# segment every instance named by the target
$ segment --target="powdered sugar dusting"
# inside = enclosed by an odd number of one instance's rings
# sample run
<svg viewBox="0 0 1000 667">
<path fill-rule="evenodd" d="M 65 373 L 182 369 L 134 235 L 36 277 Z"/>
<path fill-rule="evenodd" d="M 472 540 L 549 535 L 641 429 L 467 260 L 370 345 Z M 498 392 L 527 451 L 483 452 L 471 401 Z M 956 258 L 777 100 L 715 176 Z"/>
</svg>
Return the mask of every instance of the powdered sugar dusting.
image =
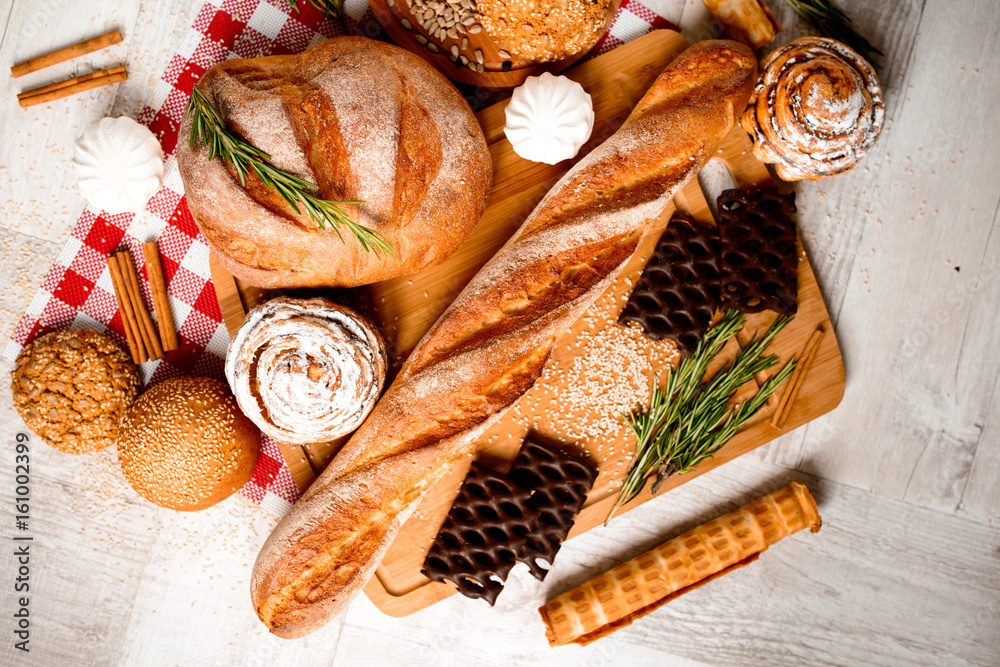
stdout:
<svg viewBox="0 0 1000 667">
<path fill-rule="evenodd" d="M 779 175 L 786 179 L 818 178 L 844 172 L 854 167 L 875 144 L 883 126 L 885 110 L 881 92 L 874 69 L 854 51 L 834 40 L 804 36 L 771 54 L 763 65 L 763 70 L 749 106 L 742 119 L 743 127 L 754 136 L 755 153 L 759 159 L 775 164 Z"/>
<path fill-rule="evenodd" d="M 386 354 L 381 337 L 372 325 L 352 311 L 321 298 L 303 300 L 280 297 L 252 309 L 231 343 L 226 362 L 226 376 L 242 411 L 266 433 L 280 442 L 299 444 L 324 442 L 353 431 L 373 408 L 385 380 Z"/>
</svg>

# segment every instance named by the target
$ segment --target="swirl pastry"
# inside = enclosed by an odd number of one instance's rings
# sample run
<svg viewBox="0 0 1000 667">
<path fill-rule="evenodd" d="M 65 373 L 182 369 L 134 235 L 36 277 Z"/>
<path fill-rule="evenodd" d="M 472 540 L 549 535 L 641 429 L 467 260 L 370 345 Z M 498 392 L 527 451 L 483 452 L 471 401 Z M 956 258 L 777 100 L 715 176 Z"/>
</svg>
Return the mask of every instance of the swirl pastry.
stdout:
<svg viewBox="0 0 1000 667">
<path fill-rule="evenodd" d="M 322 298 L 301 299 L 279 297 L 252 309 L 231 343 L 226 360 L 226 376 L 241 409 L 264 433 L 283 443 L 306 444 L 328 441 L 355 430 L 372 409 L 383 387 L 386 369 L 386 354 L 383 340 L 373 325 L 352 310 Z"/>
<path fill-rule="evenodd" d="M 884 124 L 885 111 L 881 89 L 872 66 L 850 48 L 835 40 L 817 37 L 802 37 L 773 52 L 766 58 L 751 101 L 741 120 L 742 127 L 754 138 L 754 155 L 766 163 L 773 163 L 779 176 L 786 180 L 817 179 L 846 172 L 853 168 L 875 144 Z"/>
</svg>

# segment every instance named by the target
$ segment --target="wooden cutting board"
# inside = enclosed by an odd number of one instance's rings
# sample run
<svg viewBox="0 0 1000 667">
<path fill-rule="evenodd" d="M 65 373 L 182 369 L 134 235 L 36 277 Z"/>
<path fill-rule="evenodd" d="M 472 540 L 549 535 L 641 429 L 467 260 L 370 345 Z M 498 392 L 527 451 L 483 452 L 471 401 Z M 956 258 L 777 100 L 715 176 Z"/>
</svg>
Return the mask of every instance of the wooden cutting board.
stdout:
<svg viewBox="0 0 1000 667">
<path fill-rule="evenodd" d="M 671 343 L 647 341 L 637 330 L 617 326 L 615 318 L 671 216 L 678 208 L 703 222 L 714 224 L 713 216 L 696 179 L 676 194 L 618 280 L 559 342 L 539 381 L 482 440 L 474 459 L 506 472 L 527 433 L 586 456 L 599 465 L 600 475 L 569 537 L 602 524 L 612 506 L 635 441 L 618 419 L 677 358 Z M 503 134 L 505 101 L 477 113 L 493 157 L 494 183 L 488 208 L 468 241 L 450 259 L 428 271 L 332 295 L 374 318 L 386 339 L 395 371 L 416 343 L 476 272 L 513 233 L 555 181 L 572 166 L 572 160 L 552 166 L 528 162 L 515 155 Z M 688 474 L 672 476 L 663 486 L 658 496 L 835 408 L 844 394 L 844 373 L 839 347 L 813 271 L 800 245 L 798 315 L 775 340 L 770 350 L 784 361 L 801 354 L 816 331 L 824 334 L 809 370 L 780 430 L 770 420 L 787 382 L 753 423 L 737 434 L 722 450 Z M 406 522 L 365 591 L 386 614 L 405 616 L 455 593 L 453 586 L 431 582 L 419 573 L 422 562 L 468 470 L 472 456 L 430 489 L 411 518 Z M 689 44 L 676 32 L 661 29 L 574 68 L 565 74 L 583 85 L 593 98 L 596 119 L 593 136 L 580 157 L 615 132 L 658 74 Z M 720 147 L 718 157 L 739 187 L 773 184 L 766 168 L 752 156 L 750 138 L 737 126 Z M 240 325 L 245 309 L 269 297 L 268 293 L 242 286 L 214 262 L 213 277 L 230 332 Z M 343 441 L 282 449 L 296 480 L 304 490 L 339 449 Z M 731 358 L 755 331 L 763 331 L 774 319 L 773 312 L 748 316 L 746 332 L 724 350 L 717 365 Z M 648 488 L 618 512 L 624 512 L 652 498 Z M 738 397 L 755 393 L 755 386 L 741 388 Z"/>
</svg>

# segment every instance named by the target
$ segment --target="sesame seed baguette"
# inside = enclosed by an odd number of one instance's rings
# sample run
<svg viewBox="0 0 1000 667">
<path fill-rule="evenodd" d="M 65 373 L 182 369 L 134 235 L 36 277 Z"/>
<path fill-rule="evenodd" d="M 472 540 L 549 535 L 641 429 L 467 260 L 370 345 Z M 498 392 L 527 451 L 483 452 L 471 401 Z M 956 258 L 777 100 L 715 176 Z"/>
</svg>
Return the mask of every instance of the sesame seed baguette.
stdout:
<svg viewBox="0 0 1000 667">
<path fill-rule="evenodd" d="M 748 47 L 729 41 L 707 41 L 685 50 L 657 79 L 619 130 L 571 169 L 544 198 L 503 248 L 487 263 L 418 344 L 394 382 L 361 427 L 267 539 L 255 563 L 251 584 L 252 601 L 260 618 L 278 637 L 298 637 L 312 632 L 341 612 L 371 577 L 398 530 L 427 490 L 440 479 L 538 378 L 558 338 L 611 285 L 669 199 L 710 159 L 747 104 L 756 76 L 756 57 Z"/>
</svg>

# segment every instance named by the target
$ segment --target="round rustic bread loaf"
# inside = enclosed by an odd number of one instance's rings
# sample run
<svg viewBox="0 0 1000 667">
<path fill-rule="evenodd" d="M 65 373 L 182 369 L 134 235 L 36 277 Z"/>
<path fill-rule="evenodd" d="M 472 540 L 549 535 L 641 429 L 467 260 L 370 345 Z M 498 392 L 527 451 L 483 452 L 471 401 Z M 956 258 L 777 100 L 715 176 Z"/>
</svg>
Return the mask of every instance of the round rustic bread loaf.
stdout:
<svg viewBox="0 0 1000 667">
<path fill-rule="evenodd" d="M 138 396 L 139 380 L 136 368 L 124 350 L 108 337 L 98 332 L 80 329 L 69 329 L 40 336 L 25 347 L 18 356 L 11 376 L 13 403 L 27 427 L 56 449 L 71 454 L 81 454 L 104 448 L 114 443 L 124 414 Z"/>
<path fill-rule="evenodd" d="M 137 493 L 155 504 L 172 509 L 190 511 L 207 508 L 230 496 L 249 480 L 259 454 L 261 432 L 240 410 L 225 383 L 205 377 L 180 377 L 166 380 L 143 393 L 126 414 L 122 422 L 117 445 L 119 463 L 126 479 Z"/>
<path fill-rule="evenodd" d="M 197 85 L 235 132 L 268 155 L 273 165 L 318 185 L 323 199 L 363 202 L 343 206 L 351 220 L 384 234 L 394 251 L 381 257 L 364 250 L 351 232 L 342 228 L 343 242 L 329 224 L 321 230 L 303 209 L 298 215 L 280 195 L 251 174 L 243 187 L 232 168 L 219 158 L 210 161 L 206 146 L 189 147 L 191 117 L 184 118 L 177 155 L 189 209 L 223 265 L 240 279 L 260 287 L 357 286 L 413 272 L 442 262 L 466 239 L 485 208 L 492 181 L 492 162 L 481 128 L 464 99 L 448 81 L 421 58 L 401 48 L 361 37 L 336 37 L 300 54 L 229 60 L 210 68 Z"/>
</svg>

